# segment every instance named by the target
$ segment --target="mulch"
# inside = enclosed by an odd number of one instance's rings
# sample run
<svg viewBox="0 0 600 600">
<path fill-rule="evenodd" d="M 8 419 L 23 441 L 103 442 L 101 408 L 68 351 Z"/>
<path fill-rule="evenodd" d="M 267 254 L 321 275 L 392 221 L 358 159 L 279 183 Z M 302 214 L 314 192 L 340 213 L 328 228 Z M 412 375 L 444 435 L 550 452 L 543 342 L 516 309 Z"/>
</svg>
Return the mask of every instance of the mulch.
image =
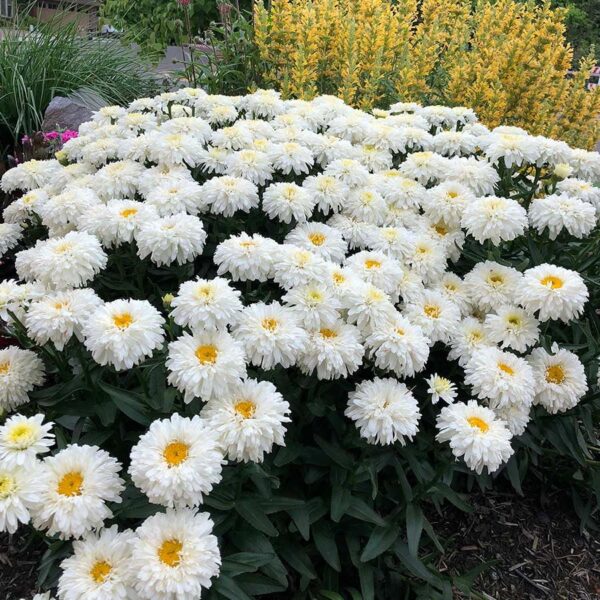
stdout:
<svg viewBox="0 0 600 600">
<path fill-rule="evenodd" d="M 473 598 L 485 600 L 600 600 L 600 537 L 597 532 L 580 532 L 579 521 L 568 498 L 558 493 L 542 501 L 533 493 L 527 493 L 523 499 L 513 493 L 492 493 L 474 495 L 468 501 L 475 509 L 469 515 L 450 506 L 442 516 L 431 516 L 435 531 L 447 538 L 446 550 L 437 567 L 451 574 L 464 573 L 484 563 L 494 563 L 475 580 Z M 457 591 L 456 598 L 468 598 Z"/>
<path fill-rule="evenodd" d="M 469 500 L 474 509 L 472 513 L 467 514 L 451 506 L 444 507 L 443 515 L 428 515 L 438 535 L 445 539 L 446 551 L 439 561 L 438 568 L 449 574 L 458 575 L 485 563 L 494 563 L 475 580 L 473 595 L 466 596 L 457 591 L 454 598 L 472 598 L 476 600 L 600 600 L 600 536 L 593 532 L 580 532 L 578 519 L 568 499 L 559 494 L 540 500 L 536 490 L 529 490 L 524 498 L 508 492 L 496 492 L 472 495 Z M 43 549 L 39 543 L 28 546 L 22 537 L 0 534 L 0 580 L 1 600 L 30 600 L 35 591 L 36 571 Z"/>
</svg>

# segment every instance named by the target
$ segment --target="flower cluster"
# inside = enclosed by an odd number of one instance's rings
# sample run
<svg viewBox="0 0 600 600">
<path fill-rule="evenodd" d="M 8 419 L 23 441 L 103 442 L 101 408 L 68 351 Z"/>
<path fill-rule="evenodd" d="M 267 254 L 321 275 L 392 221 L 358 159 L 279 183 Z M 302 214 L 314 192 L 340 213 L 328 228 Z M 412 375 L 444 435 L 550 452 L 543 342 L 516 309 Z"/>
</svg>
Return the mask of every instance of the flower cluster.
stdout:
<svg viewBox="0 0 600 600">
<path fill-rule="evenodd" d="M 193 600 L 219 572 L 220 554 L 210 517 L 198 509 L 220 480 L 226 462 L 262 462 L 275 446 L 283 446 L 287 426 L 295 420 L 288 401 L 269 379 L 273 370 L 297 371 L 320 380 L 352 379 L 345 415 L 368 444 L 408 444 L 417 436 L 426 398 L 437 407 L 437 438 L 477 473 L 495 471 L 513 455 L 513 437 L 524 433 L 534 404 L 553 414 L 572 409 L 588 390 L 583 364 L 574 352 L 557 345 L 541 345 L 541 332 L 550 321 L 569 322 L 582 315 L 589 293 L 579 273 L 547 262 L 523 268 L 501 258 L 501 249 L 525 247 L 531 236 L 583 238 L 593 232 L 600 203 L 600 156 L 508 126 L 488 130 L 469 109 L 399 103 L 368 115 L 333 97 L 283 101 L 276 92 L 261 90 L 243 97 L 210 96 L 198 89 L 185 89 L 119 107 L 102 108 L 61 150 L 60 160 L 28 161 L 4 174 L 2 190 L 23 193 L 3 211 L 0 252 L 15 250 L 18 279 L 0 283 L 0 315 L 8 331 L 23 330 L 31 344 L 0 349 L 0 408 L 9 412 L 28 403 L 31 391 L 56 375 L 47 362 L 70 348 L 78 348 L 77 370 L 85 359 L 117 376 L 157 359 L 166 370 L 166 381 L 186 404 L 200 400 L 199 414 L 156 419 L 134 444 L 125 467 L 100 447 L 75 443 L 53 451 L 52 425 L 41 416 L 11 415 L 0 428 L 0 530 L 14 532 L 20 522 L 73 542 L 73 555 L 63 561 L 57 595 L 61 600 L 124 598 Z M 151 278 L 193 267 L 175 289 L 114 299 L 103 283 L 126 259 Z M 129 531 L 102 527 L 124 495 L 125 476 L 153 503 L 167 508 Z M 464 371 L 462 382 L 426 370 L 434 347 Z M 467 247 L 486 251 L 488 260 L 465 260 Z"/>
</svg>

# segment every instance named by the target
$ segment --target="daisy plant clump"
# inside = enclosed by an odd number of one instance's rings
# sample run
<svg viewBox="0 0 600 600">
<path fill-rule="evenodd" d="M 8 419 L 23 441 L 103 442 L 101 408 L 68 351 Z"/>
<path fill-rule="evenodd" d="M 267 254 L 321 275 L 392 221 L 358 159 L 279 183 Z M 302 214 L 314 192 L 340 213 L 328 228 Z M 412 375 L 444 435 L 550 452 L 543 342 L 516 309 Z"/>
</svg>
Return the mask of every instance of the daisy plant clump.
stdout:
<svg viewBox="0 0 600 600">
<path fill-rule="evenodd" d="M 447 597 L 452 586 L 465 584 L 435 570 L 432 559 L 442 547 L 429 518 L 448 501 L 465 509 L 464 492 L 505 479 L 519 492 L 525 478 L 550 474 L 557 485 L 569 481 L 583 519 L 590 518 L 595 506 L 588 482 L 596 480 L 594 419 L 600 394 L 597 386 L 599 273 L 600 155 L 511 127 L 485 128 L 471 110 L 400 103 L 367 114 L 334 97 L 320 96 L 311 101 L 285 100 L 270 89 L 239 97 L 214 96 L 197 89 L 186 89 L 99 110 L 62 149 L 57 160 L 26 162 L 4 174 L 0 185 L 14 200 L 4 209 L 0 248 L 15 276 L 0 283 L 0 315 L 5 343 L 0 353 L 0 530 L 12 534 L 33 527 L 49 546 L 40 566 L 39 592 L 63 600 L 183 600 L 268 597 L 305 599 Z"/>
</svg>

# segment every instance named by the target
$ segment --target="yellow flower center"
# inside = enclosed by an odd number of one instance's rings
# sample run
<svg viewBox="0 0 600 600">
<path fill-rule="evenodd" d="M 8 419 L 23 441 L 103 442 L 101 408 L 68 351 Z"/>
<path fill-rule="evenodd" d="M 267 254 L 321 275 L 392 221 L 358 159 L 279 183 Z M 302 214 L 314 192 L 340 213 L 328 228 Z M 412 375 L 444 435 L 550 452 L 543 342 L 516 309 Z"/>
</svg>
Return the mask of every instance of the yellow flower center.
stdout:
<svg viewBox="0 0 600 600">
<path fill-rule="evenodd" d="M 71 244 L 67 242 L 62 242 L 64 243 L 58 244 L 55 248 L 55 252 L 58 253 L 65 253 L 71 250 L 72 246 Z"/>
<path fill-rule="evenodd" d="M 249 400 L 243 400 L 236 403 L 234 407 L 234 410 L 245 419 L 248 419 L 253 417 L 255 413 L 256 409 L 255 403 Z"/>
<path fill-rule="evenodd" d="M 104 561 L 97 561 L 93 566 L 90 571 L 90 575 L 94 582 L 98 584 L 102 584 L 106 579 L 110 573 L 112 568 L 108 562 Z"/>
<path fill-rule="evenodd" d="M 175 567 L 180 564 L 183 545 L 178 539 L 172 539 L 164 541 L 158 551 L 158 557 L 162 563 L 170 567 Z"/>
<path fill-rule="evenodd" d="M 321 302 L 323 299 L 323 295 L 317 290 L 310 290 L 307 295 L 308 299 L 309 300 L 315 302 Z"/>
<path fill-rule="evenodd" d="M 416 254 L 424 255 L 429 253 L 430 252 L 430 248 L 426 246 L 422 245 L 420 245 L 415 248 Z"/>
<path fill-rule="evenodd" d="M 543 278 L 540 282 L 543 286 L 553 289 L 559 289 L 563 287 L 564 283 L 561 279 L 555 276 L 550 275 Z"/>
<path fill-rule="evenodd" d="M 133 322 L 133 318 L 131 314 L 127 312 L 123 313 L 117 314 L 113 316 L 113 321 L 114 325 L 120 329 L 126 329 L 131 326 Z"/>
<path fill-rule="evenodd" d="M 212 299 L 214 295 L 214 291 L 211 285 L 201 285 L 196 290 L 196 295 L 198 299 L 207 300 Z"/>
<path fill-rule="evenodd" d="M 54 304 L 54 308 L 57 310 L 62 310 L 66 305 L 66 303 L 61 302 L 57 302 Z"/>
<path fill-rule="evenodd" d="M 451 199 L 454 199 L 458 197 L 459 196 L 458 192 L 454 191 L 448 191 L 447 193 L 447 197 Z"/>
<path fill-rule="evenodd" d="M 436 224 L 434 227 L 435 231 L 441 236 L 445 236 L 448 232 L 448 228 L 445 225 L 441 224 Z"/>
<path fill-rule="evenodd" d="M 336 338 L 337 336 L 338 335 L 336 331 L 328 328 L 321 328 L 319 332 L 322 337 L 329 339 Z"/>
<path fill-rule="evenodd" d="M 498 363 L 498 369 L 507 374 L 511 376 L 514 375 L 514 369 L 505 363 Z"/>
<path fill-rule="evenodd" d="M 345 282 L 346 281 L 346 277 L 342 274 L 338 272 L 334 272 L 332 276 L 332 278 L 335 284 L 340 284 Z"/>
<path fill-rule="evenodd" d="M 566 377 L 565 371 L 561 364 L 555 364 L 547 367 L 545 375 L 546 381 L 549 383 L 558 384 L 558 385 L 563 383 Z"/>
<path fill-rule="evenodd" d="M 5 473 L 4 474 L 0 473 L 0 499 L 4 499 L 8 497 L 13 494 L 16 489 L 16 483 L 13 477 Z"/>
<path fill-rule="evenodd" d="M 405 334 L 405 330 L 401 328 L 395 328 L 395 333 L 400 336 L 406 335 Z"/>
<path fill-rule="evenodd" d="M 207 364 L 213 364 L 216 362 L 218 355 L 218 350 L 214 345 L 208 344 L 206 345 L 202 345 L 197 348 L 195 352 L 195 355 L 200 363 L 204 365 Z"/>
<path fill-rule="evenodd" d="M 59 481 L 57 489 L 58 493 L 63 496 L 72 497 L 82 495 L 83 477 L 80 472 L 73 471 L 65 474 Z"/>
<path fill-rule="evenodd" d="M 483 337 L 481 332 L 479 331 L 471 331 L 469 335 L 469 339 L 472 343 L 480 341 Z"/>
<path fill-rule="evenodd" d="M 373 302 L 381 301 L 385 298 L 385 294 L 381 291 L 375 288 L 371 288 L 368 293 L 367 298 L 370 301 L 375 301 Z"/>
<path fill-rule="evenodd" d="M 521 324 L 521 318 L 515 315 L 508 317 L 508 319 L 507 320 L 510 325 L 516 326 L 520 326 Z"/>
<path fill-rule="evenodd" d="M 478 417 L 472 416 L 467 419 L 470 426 L 474 428 L 478 428 L 481 432 L 486 433 L 489 429 L 489 425 L 482 419 Z"/>
<path fill-rule="evenodd" d="M 496 286 L 500 285 L 504 283 L 504 279 L 501 275 L 497 274 L 490 274 L 488 277 L 488 282 L 494 286 Z"/>
<path fill-rule="evenodd" d="M 137 214 L 138 210 L 137 208 L 129 208 L 121 211 L 120 212 L 120 216 L 127 219 Z"/>
<path fill-rule="evenodd" d="M 35 439 L 36 428 L 29 423 L 25 422 L 16 425 L 8 431 L 7 438 L 11 444 L 22 447 L 28 447 Z"/>
<path fill-rule="evenodd" d="M 426 316 L 430 318 L 435 319 L 439 318 L 441 314 L 441 310 L 439 306 L 431 304 L 428 304 L 424 306 L 423 311 Z"/>
<path fill-rule="evenodd" d="M 449 282 L 444 284 L 444 288 L 450 292 L 455 292 L 457 291 L 457 287 L 456 284 Z"/>
<path fill-rule="evenodd" d="M 279 322 L 274 318 L 264 318 L 261 323 L 262 327 L 268 331 L 273 332 L 278 328 L 279 324 Z"/>
<path fill-rule="evenodd" d="M 365 268 L 370 270 L 373 269 L 377 269 L 381 267 L 381 262 L 377 260 L 373 259 L 367 259 L 364 264 Z"/>
<path fill-rule="evenodd" d="M 9 373 L 10 369 L 10 362 L 6 361 L 1 363 L 0 364 L 0 375 L 6 375 Z"/>
<path fill-rule="evenodd" d="M 316 246 L 320 246 L 324 243 L 326 238 L 324 234 L 316 232 L 315 233 L 311 233 L 308 237 L 312 244 Z"/>
<path fill-rule="evenodd" d="M 163 456 L 169 467 L 177 466 L 187 460 L 189 453 L 189 446 L 182 442 L 176 441 L 168 444 L 163 451 Z"/>
<path fill-rule="evenodd" d="M 248 241 L 243 241 L 238 244 L 243 248 L 248 249 L 246 248 L 251 248 L 256 246 L 256 244 L 255 242 L 251 240 L 246 240 Z"/>
</svg>

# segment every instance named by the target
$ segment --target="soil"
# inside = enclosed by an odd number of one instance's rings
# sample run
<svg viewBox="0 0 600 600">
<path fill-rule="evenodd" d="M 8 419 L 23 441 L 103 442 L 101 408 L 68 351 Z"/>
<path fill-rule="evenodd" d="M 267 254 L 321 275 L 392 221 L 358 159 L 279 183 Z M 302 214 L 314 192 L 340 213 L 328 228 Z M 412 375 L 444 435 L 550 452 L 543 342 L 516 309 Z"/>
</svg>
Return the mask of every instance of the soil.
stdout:
<svg viewBox="0 0 600 600">
<path fill-rule="evenodd" d="M 472 495 L 469 500 L 474 509 L 472 513 L 466 514 L 451 506 L 445 506 L 443 515 L 429 515 L 435 530 L 444 539 L 447 550 L 438 563 L 438 569 L 453 575 L 464 573 L 484 563 L 494 563 L 476 579 L 471 597 L 475 600 L 600 600 L 600 535 L 579 531 L 579 521 L 568 499 L 558 494 L 541 501 L 534 491 L 522 498 L 512 493 L 493 492 L 485 495 Z M 36 567 L 41 557 L 41 546 L 28 546 L 19 536 L 0 535 L 0 580 L 1 600 L 30 600 L 35 592 Z M 469 598 L 456 590 L 455 599 Z"/>
</svg>

